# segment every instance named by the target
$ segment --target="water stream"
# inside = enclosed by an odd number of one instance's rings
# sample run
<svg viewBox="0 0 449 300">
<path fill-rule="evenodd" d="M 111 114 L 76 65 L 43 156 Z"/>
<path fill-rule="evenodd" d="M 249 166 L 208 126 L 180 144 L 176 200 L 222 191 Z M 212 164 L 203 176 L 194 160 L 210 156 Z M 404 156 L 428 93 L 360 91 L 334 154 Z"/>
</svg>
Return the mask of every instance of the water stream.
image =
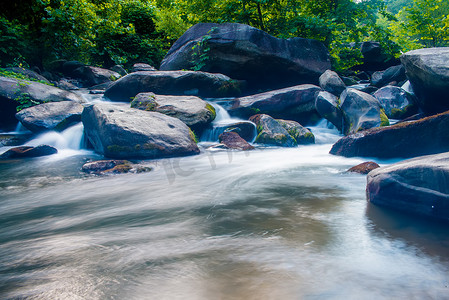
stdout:
<svg viewBox="0 0 449 300">
<path fill-rule="evenodd" d="M 336 157 L 328 154 L 331 146 L 339 137 L 336 131 L 322 123 L 310 128 L 317 138 L 317 144 L 292 148 L 263 147 L 247 152 L 202 150 L 201 155 L 152 161 L 154 170 L 148 173 L 98 177 L 84 174 L 79 170 L 85 161 L 101 158 L 90 151 L 79 150 L 79 124 L 54 137 L 42 136 L 35 143 L 46 141 L 74 153 L 59 159 L 48 157 L 0 163 L 0 299 L 405 299 L 449 299 L 449 233 L 446 225 L 436 224 L 388 211 L 368 204 L 365 197 L 366 176 L 344 172 L 365 159 Z M 64 135 L 78 141 L 72 145 L 60 139 Z M 377 161 L 384 165 L 392 161 Z"/>
</svg>

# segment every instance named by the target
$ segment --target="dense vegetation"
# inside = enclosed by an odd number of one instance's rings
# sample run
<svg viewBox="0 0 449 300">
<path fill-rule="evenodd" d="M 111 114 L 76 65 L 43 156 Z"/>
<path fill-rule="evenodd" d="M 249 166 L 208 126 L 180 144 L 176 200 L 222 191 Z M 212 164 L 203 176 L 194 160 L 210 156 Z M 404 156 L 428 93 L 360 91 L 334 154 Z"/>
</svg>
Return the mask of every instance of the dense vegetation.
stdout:
<svg viewBox="0 0 449 300">
<path fill-rule="evenodd" d="M 370 40 L 376 40 L 382 43 L 387 54 L 398 55 L 402 51 L 423 47 L 449 45 L 449 3 L 445 0 L 364 0 L 357 1 L 345 0 L 198 0 L 191 1 L 184 0 L 15 0 L 0 3 L 0 66 L 17 65 L 46 67 L 53 61 L 59 59 L 78 60 L 88 64 L 109 67 L 115 64 L 120 64 L 128 68 L 135 62 L 144 62 L 157 66 L 172 43 L 188 28 L 198 22 L 240 22 L 259 28 L 277 37 L 286 38 L 297 36 L 318 39 L 329 47 L 335 68 L 340 70 L 357 64 L 362 56 L 354 43 Z"/>
</svg>

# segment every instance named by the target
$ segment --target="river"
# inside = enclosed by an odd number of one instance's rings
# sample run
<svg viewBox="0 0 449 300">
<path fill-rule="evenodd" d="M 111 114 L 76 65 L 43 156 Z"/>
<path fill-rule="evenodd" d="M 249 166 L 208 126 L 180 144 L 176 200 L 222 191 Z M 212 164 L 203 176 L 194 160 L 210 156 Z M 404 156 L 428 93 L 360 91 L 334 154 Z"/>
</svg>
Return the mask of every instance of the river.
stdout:
<svg viewBox="0 0 449 300">
<path fill-rule="evenodd" d="M 321 124 L 311 128 L 317 139 L 317 144 L 292 148 L 261 147 L 249 152 L 206 150 L 207 143 L 202 143 L 201 155 L 145 162 L 155 169 L 149 173 L 106 176 L 90 176 L 79 171 L 84 162 L 101 157 L 64 139 L 78 135 L 82 126 L 52 137 L 44 136 L 50 144 L 58 143 L 63 150 L 59 154 L 47 157 L 0 163 L 0 299 L 424 299 L 449 299 L 449 231 L 445 225 L 409 217 L 367 204 L 365 193 L 366 176 L 344 172 L 349 168 L 366 160 L 356 158 L 350 159 L 328 155 L 331 146 L 339 137 L 337 132 Z M 392 161 L 377 161 L 386 165 Z"/>
</svg>

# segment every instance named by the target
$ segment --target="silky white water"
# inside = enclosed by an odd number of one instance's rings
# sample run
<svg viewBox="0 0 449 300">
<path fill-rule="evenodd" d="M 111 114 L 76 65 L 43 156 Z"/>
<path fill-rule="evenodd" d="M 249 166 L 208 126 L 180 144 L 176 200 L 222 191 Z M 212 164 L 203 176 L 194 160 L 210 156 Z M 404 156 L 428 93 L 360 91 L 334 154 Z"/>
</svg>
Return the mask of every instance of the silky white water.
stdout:
<svg viewBox="0 0 449 300">
<path fill-rule="evenodd" d="M 449 235 L 446 226 L 403 216 L 368 204 L 365 197 L 365 176 L 344 172 L 349 168 L 365 160 L 338 157 L 327 154 L 331 145 L 340 136 L 323 124 L 312 128 L 319 144 L 294 148 L 261 148 L 247 152 L 202 150 L 201 155 L 145 162 L 153 165 L 154 170 L 148 173 L 98 177 L 82 174 L 80 168 L 87 160 L 101 158 L 88 152 L 56 160 L 39 158 L 0 164 L 0 294 L 2 299 L 406 299 L 445 299 L 449 293 Z"/>
</svg>

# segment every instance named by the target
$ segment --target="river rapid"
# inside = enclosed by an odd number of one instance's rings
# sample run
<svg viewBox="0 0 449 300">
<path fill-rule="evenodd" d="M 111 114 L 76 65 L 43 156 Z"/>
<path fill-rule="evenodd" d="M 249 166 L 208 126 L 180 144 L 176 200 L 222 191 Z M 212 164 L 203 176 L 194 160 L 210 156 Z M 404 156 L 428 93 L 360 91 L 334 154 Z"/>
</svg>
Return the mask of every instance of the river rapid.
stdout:
<svg viewBox="0 0 449 300">
<path fill-rule="evenodd" d="M 146 161 L 153 169 L 150 173 L 103 176 L 86 175 L 80 171 L 86 161 L 101 158 L 89 150 L 80 150 L 79 141 L 73 144 L 73 137 L 83 128 L 70 128 L 70 133 L 55 134 L 47 143 L 63 143 L 68 135 L 72 141 L 62 144 L 60 153 L 47 157 L 0 163 L 0 299 L 428 299 L 449 299 L 449 231 L 445 225 L 402 215 L 367 203 L 365 194 L 366 176 L 344 172 L 349 168 L 366 160 L 357 158 L 348 159 L 328 154 L 333 142 L 339 138 L 338 132 L 322 124 L 310 128 L 317 138 L 317 144 L 292 148 L 260 147 L 253 151 L 243 152 L 206 149 L 209 143 L 203 141 L 201 154 L 196 156 Z M 376 161 L 382 165 L 393 161 Z"/>
</svg>

